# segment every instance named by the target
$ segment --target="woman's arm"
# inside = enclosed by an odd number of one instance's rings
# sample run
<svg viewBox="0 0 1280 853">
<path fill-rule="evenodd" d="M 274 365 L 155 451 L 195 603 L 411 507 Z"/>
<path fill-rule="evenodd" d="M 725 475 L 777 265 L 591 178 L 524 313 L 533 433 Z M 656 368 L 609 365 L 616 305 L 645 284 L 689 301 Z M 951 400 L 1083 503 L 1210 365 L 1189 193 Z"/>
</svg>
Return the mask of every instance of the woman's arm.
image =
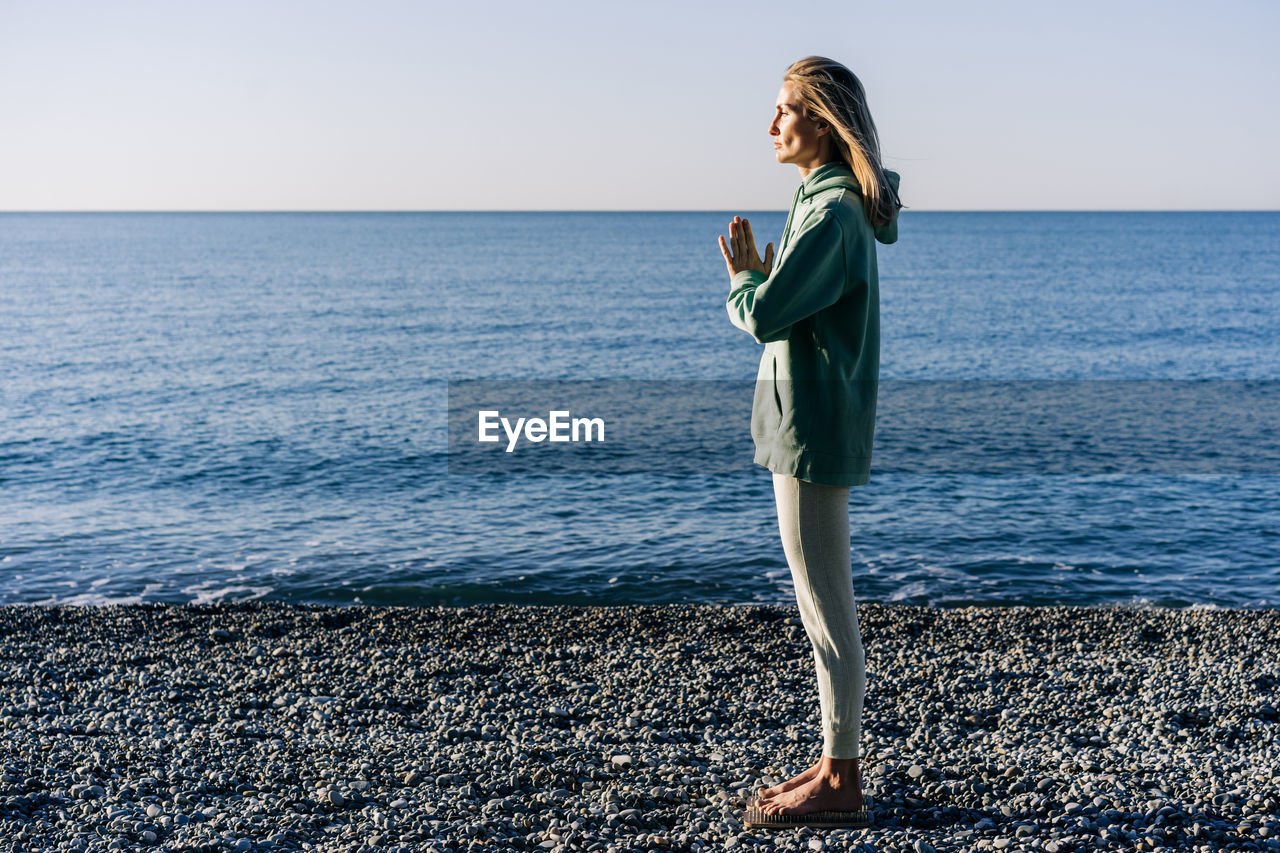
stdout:
<svg viewBox="0 0 1280 853">
<path fill-rule="evenodd" d="M 750 334 L 760 343 L 787 339 L 793 324 L 835 303 L 845 292 L 847 274 L 843 230 L 835 211 L 821 210 L 814 213 L 788 245 L 786 253 L 770 274 L 751 268 L 741 268 L 732 275 L 732 288 L 725 303 L 732 323 Z M 725 252 L 731 272 L 733 268 L 730 255 Z M 749 248 L 754 252 L 753 238 Z"/>
</svg>

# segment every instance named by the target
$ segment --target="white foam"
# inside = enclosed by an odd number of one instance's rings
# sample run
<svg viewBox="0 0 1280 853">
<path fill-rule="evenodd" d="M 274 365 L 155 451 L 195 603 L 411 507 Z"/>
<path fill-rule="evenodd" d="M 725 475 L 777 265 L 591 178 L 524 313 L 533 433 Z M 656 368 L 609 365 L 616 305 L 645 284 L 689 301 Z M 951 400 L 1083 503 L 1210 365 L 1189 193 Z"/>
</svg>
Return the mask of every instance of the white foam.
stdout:
<svg viewBox="0 0 1280 853">
<path fill-rule="evenodd" d="M 200 605 L 220 602 L 236 593 L 249 593 L 248 595 L 230 599 L 234 602 L 241 602 L 261 598 L 272 591 L 273 587 L 231 586 L 218 589 L 213 589 L 201 587 L 189 587 L 181 591 L 194 596 L 190 603 Z"/>
<path fill-rule="evenodd" d="M 99 606 L 119 604 L 137 604 L 142 603 L 141 595 L 124 596 L 114 597 L 106 594 L 92 593 L 82 593 L 63 597 L 56 597 L 30 602 L 36 605 L 81 606 Z"/>
<path fill-rule="evenodd" d="M 922 581 L 914 581 L 896 589 L 890 596 L 889 601 L 904 601 L 916 596 L 925 596 L 927 589 L 926 584 Z"/>
</svg>

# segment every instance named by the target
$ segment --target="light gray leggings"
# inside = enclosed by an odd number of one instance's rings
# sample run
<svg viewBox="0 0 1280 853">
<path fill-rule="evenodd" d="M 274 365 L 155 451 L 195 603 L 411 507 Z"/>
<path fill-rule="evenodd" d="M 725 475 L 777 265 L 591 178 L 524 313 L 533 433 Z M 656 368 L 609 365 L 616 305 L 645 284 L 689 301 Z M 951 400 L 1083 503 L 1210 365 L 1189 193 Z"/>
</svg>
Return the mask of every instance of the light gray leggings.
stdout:
<svg viewBox="0 0 1280 853">
<path fill-rule="evenodd" d="M 773 472 L 773 480 L 782 544 L 791 572 L 803 625 L 814 649 L 824 742 L 823 755 L 833 758 L 857 758 L 861 716 L 866 683 L 864 654 L 853 594 L 848 503 L 850 488 L 815 484 Z"/>
</svg>

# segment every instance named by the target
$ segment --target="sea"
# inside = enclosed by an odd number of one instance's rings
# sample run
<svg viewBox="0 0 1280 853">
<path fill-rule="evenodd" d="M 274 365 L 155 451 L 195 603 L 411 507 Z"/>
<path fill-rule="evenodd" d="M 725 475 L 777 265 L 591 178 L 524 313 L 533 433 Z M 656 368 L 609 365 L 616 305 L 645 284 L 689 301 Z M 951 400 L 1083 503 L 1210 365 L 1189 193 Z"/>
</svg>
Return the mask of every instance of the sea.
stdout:
<svg viewBox="0 0 1280 853">
<path fill-rule="evenodd" d="M 716 242 L 735 212 L 324 213 L 0 213 L 0 604 L 218 603 L 259 599 L 341 605 L 794 603 L 794 589 L 780 542 L 770 471 L 753 463 L 749 419 L 762 346 L 728 320 L 728 275 Z M 1280 603 L 1280 470 L 1276 426 L 1280 356 L 1280 212 L 919 212 L 906 209 L 895 245 L 879 245 L 880 397 L 870 482 L 850 488 L 851 571 L 858 600 L 940 606 L 1053 604 L 1187 608 L 1273 607 Z M 650 408 L 659 449 L 628 457 L 628 434 L 573 464 L 556 466 L 535 432 L 482 445 L 463 391 L 481 389 L 496 413 L 542 420 L 589 385 L 601 407 Z M 748 212 L 758 239 L 778 241 L 786 211 Z M 668 414 L 699 404 L 695 441 L 683 446 Z M 530 390 L 547 411 L 514 408 L 509 388 Z"/>
</svg>

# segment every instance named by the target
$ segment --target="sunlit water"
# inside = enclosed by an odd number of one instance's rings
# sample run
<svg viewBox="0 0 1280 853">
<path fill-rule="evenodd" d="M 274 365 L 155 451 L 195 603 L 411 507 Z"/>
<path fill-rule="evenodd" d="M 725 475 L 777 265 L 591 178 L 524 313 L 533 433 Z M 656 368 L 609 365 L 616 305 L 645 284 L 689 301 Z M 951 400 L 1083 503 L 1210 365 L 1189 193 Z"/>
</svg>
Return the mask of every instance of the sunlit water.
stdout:
<svg viewBox="0 0 1280 853">
<path fill-rule="evenodd" d="M 471 378 L 754 378 L 761 347 L 729 324 L 723 303 L 728 281 L 715 242 L 728 213 L 549 214 L 0 214 L 0 602 L 82 603 L 266 599 L 375 604 L 468 603 L 789 602 L 794 597 L 778 537 L 769 473 L 746 460 L 738 471 L 473 477 L 446 472 L 445 380 Z M 897 245 L 881 248 L 882 379 L 1275 379 L 1280 361 L 1280 215 L 1268 213 L 908 213 Z M 1280 598 L 1280 476 L 1271 473 L 1188 475 L 1127 472 L 1077 475 L 878 473 L 851 492 L 854 587 L 861 599 L 939 604 L 1142 603 L 1176 606 L 1274 606 Z M 785 216 L 776 211 L 752 217 L 760 241 L 777 238 Z M 740 437 L 748 425 L 736 419 L 724 427 Z"/>
</svg>

